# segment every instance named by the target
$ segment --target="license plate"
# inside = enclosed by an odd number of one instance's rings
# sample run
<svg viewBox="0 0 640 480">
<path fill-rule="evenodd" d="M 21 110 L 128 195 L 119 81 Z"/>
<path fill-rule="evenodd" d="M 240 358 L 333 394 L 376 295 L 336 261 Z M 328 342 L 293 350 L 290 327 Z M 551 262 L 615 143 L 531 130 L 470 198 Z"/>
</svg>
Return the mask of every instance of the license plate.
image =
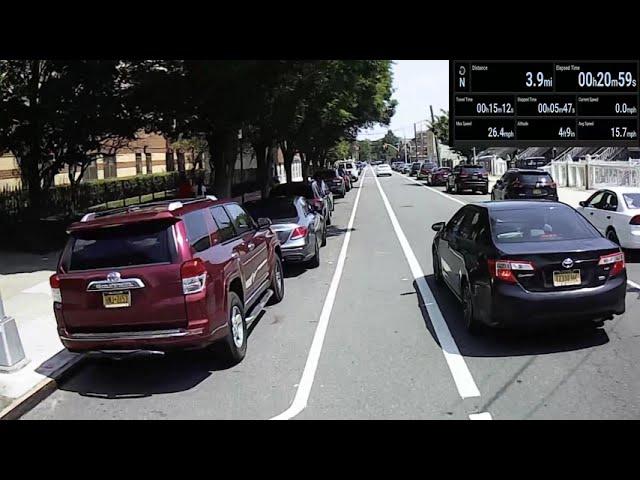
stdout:
<svg viewBox="0 0 640 480">
<path fill-rule="evenodd" d="M 540 189 L 533 189 L 533 194 L 535 195 L 539 195 L 543 194 L 543 191 Z"/>
<path fill-rule="evenodd" d="M 558 287 L 565 286 L 573 286 L 581 284 L 581 277 L 580 270 L 574 270 L 570 271 L 553 271 L 553 280 L 554 286 Z"/>
<path fill-rule="evenodd" d="M 115 292 L 103 293 L 103 304 L 105 308 L 116 308 L 131 307 L 131 296 L 130 291 L 121 291 Z"/>
<path fill-rule="evenodd" d="M 479 177 L 476 175 L 472 175 L 473 180 L 474 179 L 477 179 Z"/>
</svg>

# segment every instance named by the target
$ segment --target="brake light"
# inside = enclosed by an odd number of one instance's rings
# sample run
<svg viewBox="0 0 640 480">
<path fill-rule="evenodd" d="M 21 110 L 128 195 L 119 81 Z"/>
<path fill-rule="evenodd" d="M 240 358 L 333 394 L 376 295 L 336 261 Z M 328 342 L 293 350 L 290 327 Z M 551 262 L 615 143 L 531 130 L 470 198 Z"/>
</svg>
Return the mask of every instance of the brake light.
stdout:
<svg viewBox="0 0 640 480">
<path fill-rule="evenodd" d="M 462 173 L 458 176 L 461 178 L 465 178 L 468 177 L 468 174 L 464 173 Z"/>
<path fill-rule="evenodd" d="M 186 261 L 181 266 L 181 273 L 183 293 L 186 295 L 200 292 L 204 290 L 206 279 L 206 268 L 203 261 L 199 258 Z"/>
<path fill-rule="evenodd" d="M 514 272 L 523 271 L 534 271 L 535 269 L 533 262 L 518 260 L 499 260 L 489 259 L 488 264 L 490 275 L 494 278 L 513 284 L 517 283 L 517 279 L 515 276 Z"/>
<path fill-rule="evenodd" d="M 637 215 L 632 218 L 631 219 L 629 223 L 631 225 L 640 225 L 640 215 Z"/>
<path fill-rule="evenodd" d="M 549 186 L 550 188 L 554 188 L 554 190 L 557 186 L 555 182 L 552 182 Z"/>
<path fill-rule="evenodd" d="M 303 226 L 299 226 L 294 229 L 291 235 L 290 240 L 294 240 L 306 237 L 308 230 L 307 228 Z"/>
<path fill-rule="evenodd" d="M 620 274 L 625 268 L 625 264 L 624 253 L 620 252 L 617 253 L 601 256 L 599 260 L 598 265 L 603 266 L 610 266 L 609 273 L 611 277 Z"/>
<path fill-rule="evenodd" d="M 62 300 L 60 286 L 60 280 L 59 275 L 55 274 L 50 277 L 50 283 L 52 298 L 54 302 L 58 303 L 62 303 Z"/>
</svg>

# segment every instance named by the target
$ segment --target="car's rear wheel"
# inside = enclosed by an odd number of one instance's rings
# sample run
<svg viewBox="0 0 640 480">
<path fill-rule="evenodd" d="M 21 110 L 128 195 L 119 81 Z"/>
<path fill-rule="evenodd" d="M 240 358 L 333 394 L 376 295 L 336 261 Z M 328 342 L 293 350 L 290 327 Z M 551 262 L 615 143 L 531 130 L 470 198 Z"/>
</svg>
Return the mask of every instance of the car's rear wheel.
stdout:
<svg viewBox="0 0 640 480">
<path fill-rule="evenodd" d="M 271 289 L 273 293 L 269 301 L 269 305 L 273 305 L 279 303 L 283 299 L 284 295 L 284 281 L 283 268 L 282 261 L 279 255 L 275 254 L 275 260 L 274 269 L 272 274 Z"/>
<path fill-rule="evenodd" d="M 244 309 L 244 306 L 238 295 L 234 292 L 228 292 L 228 324 L 229 332 L 222 346 L 222 352 L 223 358 L 231 364 L 234 365 L 242 361 L 246 354 L 247 344 L 247 332 Z"/>
<path fill-rule="evenodd" d="M 432 250 L 432 259 L 434 274 L 434 278 L 437 284 L 442 284 L 443 282 L 441 262 L 436 249 L 434 247 Z"/>
<path fill-rule="evenodd" d="M 320 251 L 319 244 L 317 238 L 316 239 L 314 249 L 314 255 L 309 261 L 309 266 L 312 268 L 316 268 L 320 266 Z"/>
<path fill-rule="evenodd" d="M 326 223 L 323 227 L 322 234 L 322 241 L 321 245 L 322 247 L 326 246 L 327 242 L 327 228 Z"/>
<path fill-rule="evenodd" d="M 480 333 L 480 325 L 476 317 L 475 312 L 473 306 L 473 299 L 470 286 L 467 282 L 464 282 L 462 290 L 462 296 L 463 316 L 465 324 L 466 329 L 472 334 L 476 334 Z"/>
<path fill-rule="evenodd" d="M 614 243 L 618 245 L 620 244 L 619 240 L 615 231 L 613 228 L 612 228 L 607 231 L 606 238 Z"/>
<path fill-rule="evenodd" d="M 482 194 L 486 195 L 487 193 L 488 195 L 488 188 L 485 188 L 481 190 Z"/>
</svg>

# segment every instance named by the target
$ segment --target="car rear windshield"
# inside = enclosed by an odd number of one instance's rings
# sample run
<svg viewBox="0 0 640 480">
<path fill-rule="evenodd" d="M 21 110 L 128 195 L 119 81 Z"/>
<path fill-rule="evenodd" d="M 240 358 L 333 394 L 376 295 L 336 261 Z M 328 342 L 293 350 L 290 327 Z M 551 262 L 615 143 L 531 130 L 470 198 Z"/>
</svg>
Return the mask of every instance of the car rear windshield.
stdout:
<svg viewBox="0 0 640 480">
<path fill-rule="evenodd" d="M 517 175 L 521 183 L 529 185 L 542 184 L 549 184 L 554 183 L 550 175 L 551 174 L 543 173 L 521 173 Z"/>
<path fill-rule="evenodd" d="M 347 163 L 346 166 L 347 169 L 353 169 L 354 167 L 352 163 Z"/>
<path fill-rule="evenodd" d="M 323 179 L 330 179 L 335 178 L 338 176 L 336 171 L 334 170 L 321 170 L 316 173 Z"/>
<path fill-rule="evenodd" d="M 490 213 L 492 234 L 496 243 L 511 243 L 534 242 L 589 239 L 597 237 L 596 232 L 581 215 L 568 207 L 549 205 L 534 208 L 502 210 L 493 211 Z"/>
<path fill-rule="evenodd" d="M 313 192 L 311 186 L 303 183 L 291 183 L 289 184 L 283 184 L 275 186 L 271 191 L 271 196 L 302 196 L 308 198 L 313 196 Z"/>
<path fill-rule="evenodd" d="M 437 167 L 435 164 L 424 163 L 421 168 L 426 169 L 433 169 Z"/>
<path fill-rule="evenodd" d="M 640 209 L 640 193 L 624 193 L 622 195 L 627 206 L 627 208 L 632 209 Z"/>
<path fill-rule="evenodd" d="M 470 173 L 474 174 L 481 173 L 485 173 L 485 168 L 481 166 L 470 166 L 466 167 L 462 167 L 462 171 L 465 173 Z"/>
<path fill-rule="evenodd" d="M 172 242 L 170 234 L 170 227 L 167 223 L 159 222 L 147 222 L 141 224 L 74 232 L 70 240 L 71 244 L 71 252 L 69 264 L 69 271 L 76 271 L 109 268 L 119 268 L 138 265 L 145 265 L 171 262 L 172 252 Z"/>
<path fill-rule="evenodd" d="M 298 213 L 294 203 L 294 200 L 290 198 L 276 198 L 265 201 L 247 203 L 244 205 L 246 209 L 254 219 L 263 218 L 277 219 L 280 218 L 294 218 L 298 216 Z"/>
</svg>

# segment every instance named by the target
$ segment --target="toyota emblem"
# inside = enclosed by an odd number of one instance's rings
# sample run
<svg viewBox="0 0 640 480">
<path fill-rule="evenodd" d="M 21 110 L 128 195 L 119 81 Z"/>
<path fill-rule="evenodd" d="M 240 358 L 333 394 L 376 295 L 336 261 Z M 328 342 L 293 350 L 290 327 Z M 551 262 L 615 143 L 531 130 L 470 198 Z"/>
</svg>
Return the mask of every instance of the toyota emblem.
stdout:
<svg viewBox="0 0 640 480">
<path fill-rule="evenodd" d="M 562 261 L 562 266 L 567 269 L 573 267 L 574 263 L 574 262 L 571 258 L 567 258 Z"/>
<path fill-rule="evenodd" d="M 112 282 L 119 281 L 121 278 L 121 274 L 118 272 L 110 272 L 107 276 L 107 280 Z"/>
</svg>

